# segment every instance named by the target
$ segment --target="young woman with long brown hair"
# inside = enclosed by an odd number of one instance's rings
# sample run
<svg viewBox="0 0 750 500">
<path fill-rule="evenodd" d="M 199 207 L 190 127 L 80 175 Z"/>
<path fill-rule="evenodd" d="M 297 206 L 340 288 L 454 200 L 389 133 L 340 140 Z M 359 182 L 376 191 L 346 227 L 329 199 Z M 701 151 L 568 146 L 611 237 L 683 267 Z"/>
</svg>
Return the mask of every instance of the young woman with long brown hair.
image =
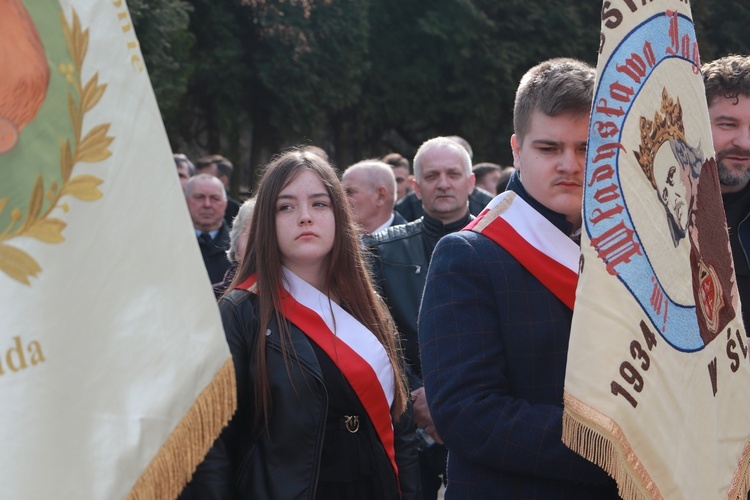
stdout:
<svg viewBox="0 0 750 500">
<path fill-rule="evenodd" d="M 357 232 L 351 220 L 346 197 L 333 168 L 316 154 L 294 149 L 277 156 L 267 167 L 260 182 L 245 256 L 227 295 L 220 301 L 221 314 L 236 369 L 238 400 L 237 412 L 200 467 L 188 489 L 197 498 L 268 498 L 382 499 L 410 497 L 417 483 L 416 454 L 410 432 L 397 423 L 407 406 L 407 390 L 393 322 L 382 300 L 375 292 L 361 254 Z"/>
</svg>

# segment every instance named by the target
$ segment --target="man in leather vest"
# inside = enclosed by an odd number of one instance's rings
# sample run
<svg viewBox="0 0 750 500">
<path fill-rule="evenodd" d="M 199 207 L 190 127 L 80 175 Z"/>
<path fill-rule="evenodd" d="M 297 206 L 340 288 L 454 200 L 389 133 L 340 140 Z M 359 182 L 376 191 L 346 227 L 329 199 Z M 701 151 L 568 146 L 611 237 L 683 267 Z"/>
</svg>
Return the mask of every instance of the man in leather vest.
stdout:
<svg viewBox="0 0 750 500">
<path fill-rule="evenodd" d="M 417 318 L 427 272 L 433 250 L 441 236 L 460 230 L 474 218 L 469 213 L 468 198 L 474 187 L 474 176 L 471 170 L 471 160 L 466 150 L 453 140 L 445 137 L 437 137 L 427 141 L 419 148 L 413 161 L 415 176 L 413 183 L 416 194 L 422 202 L 424 215 L 415 221 L 392 227 L 372 235 L 364 243 L 374 254 L 373 265 L 378 285 L 384 295 L 399 330 L 407 364 L 407 373 L 414 403 L 414 417 L 421 434 L 430 442 L 434 440 L 438 445 L 427 446 L 420 454 L 420 464 L 424 499 L 436 498 L 441 482 L 439 475 L 444 473 L 446 452 L 434 427 L 426 403 L 422 381 L 417 328 Z"/>
</svg>

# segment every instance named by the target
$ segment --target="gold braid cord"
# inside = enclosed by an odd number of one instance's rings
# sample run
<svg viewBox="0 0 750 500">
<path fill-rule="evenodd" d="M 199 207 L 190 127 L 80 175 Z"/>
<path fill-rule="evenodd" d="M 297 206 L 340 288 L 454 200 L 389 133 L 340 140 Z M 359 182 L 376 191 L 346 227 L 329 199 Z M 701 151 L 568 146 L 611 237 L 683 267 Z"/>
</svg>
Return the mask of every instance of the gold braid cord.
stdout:
<svg viewBox="0 0 750 500">
<path fill-rule="evenodd" d="M 213 380 L 201 393 L 185 416 L 177 425 L 127 496 L 127 500 L 160 500 L 177 497 L 192 477 L 194 472 L 234 413 L 237 404 L 234 368 L 231 357 L 225 363 Z"/>
</svg>

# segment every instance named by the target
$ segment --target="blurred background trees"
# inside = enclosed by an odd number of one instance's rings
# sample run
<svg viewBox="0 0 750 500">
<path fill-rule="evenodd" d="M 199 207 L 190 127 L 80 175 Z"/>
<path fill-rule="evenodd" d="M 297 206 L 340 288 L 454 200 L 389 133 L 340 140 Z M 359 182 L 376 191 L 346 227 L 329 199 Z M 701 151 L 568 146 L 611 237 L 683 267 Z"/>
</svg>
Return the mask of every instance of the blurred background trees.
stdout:
<svg viewBox="0 0 750 500">
<path fill-rule="evenodd" d="M 340 169 L 361 159 L 395 151 L 411 158 L 422 141 L 437 135 L 461 135 L 473 145 L 475 162 L 511 163 L 509 140 L 512 129 L 512 107 L 517 81 L 527 69 L 543 59 L 560 56 L 575 57 L 596 65 L 599 36 L 601 3 L 597 0 L 552 3 L 541 0 L 128 0 L 129 7 L 173 149 L 195 158 L 208 153 L 222 153 L 236 164 L 232 193 L 253 188 L 258 168 L 282 147 L 304 143 L 321 145 Z M 703 61 L 731 53 L 750 53 L 750 41 L 744 29 L 750 24 L 750 7 L 735 0 L 693 0 L 692 8 Z"/>
</svg>

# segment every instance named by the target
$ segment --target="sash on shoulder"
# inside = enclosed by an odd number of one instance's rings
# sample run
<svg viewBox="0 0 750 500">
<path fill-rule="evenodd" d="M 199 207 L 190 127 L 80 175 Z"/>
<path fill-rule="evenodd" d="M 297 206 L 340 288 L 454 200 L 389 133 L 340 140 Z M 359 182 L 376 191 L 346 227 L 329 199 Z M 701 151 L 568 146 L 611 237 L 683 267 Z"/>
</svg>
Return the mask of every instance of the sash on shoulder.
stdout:
<svg viewBox="0 0 750 500">
<path fill-rule="evenodd" d="M 385 349 L 373 333 L 337 304 L 286 268 L 283 268 L 283 288 L 280 293 L 284 317 L 304 332 L 306 336 L 325 352 L 341 371 L 357 395 L 368 415 L 384 448 L 394 470 L 398 474 L 395 458 L 394 433 L 390 409 L 394 399 L 395 381 L 393 369 Z M 257 279 L 254 274 L 236 288 L 255 292 L 251 288 Z"/>
<path fill-rule="evenodd" d="M 580 249 L 574 242 L 514 192 L 506 191 L 493 199 L 474 221 L 463 230 L 471 230 L 486 236 L 509 252 L 526 269 L 567 306 L 572 310 L 575 302 L 575 295 L 578 278 L 578 268 Z"/>
</svg>

